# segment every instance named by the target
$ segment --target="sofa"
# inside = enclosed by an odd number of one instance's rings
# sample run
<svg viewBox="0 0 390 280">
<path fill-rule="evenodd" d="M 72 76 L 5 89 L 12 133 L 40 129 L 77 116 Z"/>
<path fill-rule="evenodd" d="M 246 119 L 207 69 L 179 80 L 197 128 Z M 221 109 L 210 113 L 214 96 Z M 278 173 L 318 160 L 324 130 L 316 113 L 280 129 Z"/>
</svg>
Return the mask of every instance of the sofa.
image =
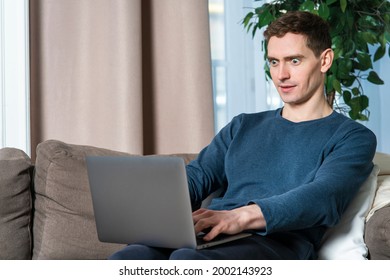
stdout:
<svg viewBox="0 0 390 280">
<path fill-rule="evenodd" d="M 21 150 L 14 148 L 6 148 L 0 149 L 0 259 L 12 259 L 16 260 L 27 259 L 41 260 L 54 259 L 64 260 L 87 259 L 105 259 L 112 253 L 126 245 L 103 243 L 98 240 L 85 162 L 85 157 L 89 155 L 132 156 L 126 153 L 95 147 L 70 144 L 55 140 L 48 140 L 39 144 L 36 149 L 35 163 Z M 373 194 L 368 207 L 364 212 L 364 220 L 360 229 L 364 245 L 367 250 L 364 254 L 363 259 L 390 259 L 390 155 L 377 153 L 374 162 L 378 168 L 371 181 L 370 190 Z M 178 156 L 183 157 L 186 163 L 194 159 L 197 154 L 176 154 L 170 156 Z M 348 220 L 344 224 L 343 232 L 351 228 L 352 223 Z M 343 244 L 352 239 L 343 235 L 344 241 L 335 244 Z M 327 237 L 331 242 L 335 238 Z"/>
</svg>

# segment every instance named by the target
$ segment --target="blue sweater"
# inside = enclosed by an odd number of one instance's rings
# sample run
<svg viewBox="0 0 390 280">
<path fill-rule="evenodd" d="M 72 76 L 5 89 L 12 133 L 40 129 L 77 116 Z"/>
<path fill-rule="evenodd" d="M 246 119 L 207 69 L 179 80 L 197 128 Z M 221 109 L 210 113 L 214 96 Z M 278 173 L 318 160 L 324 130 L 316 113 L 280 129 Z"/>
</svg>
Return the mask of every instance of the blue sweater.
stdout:
<svg viewBox="0 0 390 280">
<path fill-rule="evenodd" d="M 200 205 L 201 201 L 214 191 L 222 187 L 225 191 L 224 196 L 212 200 L 209 208 L 216 210 L 228 210 L 254 203 L 260 206 L 267 224 L 265 229 L 256 233 L 265 235 L 277 232 L 295 232 L 318 246 L 327 227 L 336 225 L 351 200 L 370 173 L 373 167 L 372 161 L 376 148 L 376 137 L 371 131 L 362 125 L 336 112 L 322 119 L 297 123 L 288 121 L 281 116 L 281 109 L 252 114 L 242 114 L 236 117 L 216 135 L 212 142 L 200 152 L 198 158 L 187 165 L 187 172 L 191 199 L 194 208 Z"/>
</svg>

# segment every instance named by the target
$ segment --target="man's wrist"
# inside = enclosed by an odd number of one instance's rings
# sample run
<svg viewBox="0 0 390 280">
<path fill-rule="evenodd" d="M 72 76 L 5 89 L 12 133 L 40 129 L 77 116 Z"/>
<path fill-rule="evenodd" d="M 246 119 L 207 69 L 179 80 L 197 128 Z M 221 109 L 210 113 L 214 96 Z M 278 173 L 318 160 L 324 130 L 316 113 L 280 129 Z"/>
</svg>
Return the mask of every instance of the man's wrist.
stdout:
<svg viewBox="0 0 390 280">
<path fill-rule="evenodd" d="M 236 209 L 236 210 L 241 212 L 240 215 L 241 216 L 243 225 L 242 225 L 245 230 L 257 230 L 264 229 L 266 226 L 266 222 L 260 207 L 256 204 L 252 204 Z"/>
</svg>

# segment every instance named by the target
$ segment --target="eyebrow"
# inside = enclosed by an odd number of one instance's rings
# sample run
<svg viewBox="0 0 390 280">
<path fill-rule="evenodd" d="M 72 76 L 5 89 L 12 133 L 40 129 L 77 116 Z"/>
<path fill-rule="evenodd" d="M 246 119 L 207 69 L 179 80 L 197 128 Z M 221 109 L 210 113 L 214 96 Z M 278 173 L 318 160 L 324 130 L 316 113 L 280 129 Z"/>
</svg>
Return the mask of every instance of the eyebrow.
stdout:
<svg viewBox="0 0 390 280">
<path fill-rule="evenodd" d="M 299 58 L 300 59 L 304 58 L 304 55 L 296 54 L 298 55 L 290 55 L 286 57 L 281 58 L 284 60 L 290 60 L 295 58 Z M 271 56 L 269 56 L 267 57 L 268 61 L 274 60 L 278 60 L 278 61 L 280 60 L 276 58 Z"/>
</svg>

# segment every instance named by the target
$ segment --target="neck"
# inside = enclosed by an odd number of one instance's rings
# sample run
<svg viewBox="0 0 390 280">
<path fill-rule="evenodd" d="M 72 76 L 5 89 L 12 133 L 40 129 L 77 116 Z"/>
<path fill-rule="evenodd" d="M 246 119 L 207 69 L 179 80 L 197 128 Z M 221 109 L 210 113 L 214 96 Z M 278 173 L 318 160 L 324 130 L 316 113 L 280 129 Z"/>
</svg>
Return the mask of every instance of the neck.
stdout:
<svg viewBox="0 0 390 280">
<path fill-rule="evenodd" d="M 314 120 L 323 118 L 328 116 L 334 111 L 329 105 L 325 97 L 324 97 L 315 102 L 308 103 L 302 104 L 285 104 L 282 113 L 282 117 L 290 121 L 295 122 L 300 122 Z"/>
</svg>

